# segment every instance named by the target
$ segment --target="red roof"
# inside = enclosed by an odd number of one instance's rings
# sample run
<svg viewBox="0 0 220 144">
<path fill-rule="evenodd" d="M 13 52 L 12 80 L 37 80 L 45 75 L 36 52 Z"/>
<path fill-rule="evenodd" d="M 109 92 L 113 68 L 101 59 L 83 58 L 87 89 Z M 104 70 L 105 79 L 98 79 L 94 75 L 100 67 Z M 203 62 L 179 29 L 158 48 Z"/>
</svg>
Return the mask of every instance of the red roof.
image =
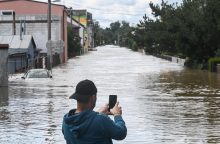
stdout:
<svg viewBox="0 0 220 144">
<path fill-rule="evenodd" d="M 26 1 L 39 3 L 48 4 L 47 2 L 38 1 L 32 0 L 0 0 L 0 4 L 2 2 L 7 2 L 20 1 Z M 52 5 L 55 5 L 65 7 L 65 6 L 60 4 L 56 4 L 52 3 Z"/>
<path fill-rule="evenodd" d="M 30 0 L 0 0 L 0 10 L 14 10 L 16 14 L 30 14 L 28 15 L 35 14 L 47 14 L 48 10 L 48 4 L 47 2 L 43 2 Z M 51 6 L 52 14 L 63 15 L 63 11 L 66 7 L 63 5 L 56 4 L 52 4 Z"/>
</svg>

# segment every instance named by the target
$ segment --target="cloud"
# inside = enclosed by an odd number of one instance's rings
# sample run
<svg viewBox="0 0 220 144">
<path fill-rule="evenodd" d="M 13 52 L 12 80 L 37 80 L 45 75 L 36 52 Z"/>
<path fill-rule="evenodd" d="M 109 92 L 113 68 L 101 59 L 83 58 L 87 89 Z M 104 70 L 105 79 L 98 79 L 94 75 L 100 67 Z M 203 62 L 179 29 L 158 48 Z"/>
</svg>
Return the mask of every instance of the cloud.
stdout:
<svg viewBox="0 0 220 144">
<path fill-rule="evenodd" d="M 138 21 L 141 20 L 144 14 L 147 14 L 147 16 L 151 17 L 151 10 L 149 6 L 149 2 L 151 1 L 154 3 L 161 3 L 161 0 L 60 0 L 63 1 L 59 4 L 63 4 L 74 9 L 86 9 L 93 14 L 93 18 L 98 21 L 102 27 L 106 27 L 110 25 L 109 24 L 113 22 L 118 21 L 126 20 L 127 22 L 136 24 L 140 22 Z M 180 0 L 167 0 L 169 3 L 180 2 L 182 1 Z M 48 1 L 46 0 L 40 0 L 43 1 Z"/>
<path fill-rule="evenodd" d="M 113 0 L 109 0 L 105 1 L 101 0 L 83 0 L 85 1 L 84 5 L 91 6 L 108 6 L 113 4 L 116 2 Z"/>
<path fill-rule="evenodd" d="M 136 0 L 117 0 L 116 2 L 121 5 L 135 5 L 136 4 Z"/>
</svg>

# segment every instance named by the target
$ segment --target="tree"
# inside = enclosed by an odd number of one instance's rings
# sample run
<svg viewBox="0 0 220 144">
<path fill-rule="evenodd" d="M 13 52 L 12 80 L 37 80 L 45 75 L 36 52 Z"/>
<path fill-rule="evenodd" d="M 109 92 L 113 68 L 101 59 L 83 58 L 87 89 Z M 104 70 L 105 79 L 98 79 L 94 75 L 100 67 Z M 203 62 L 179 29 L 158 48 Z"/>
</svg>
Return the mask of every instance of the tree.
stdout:
<svg viewBox="0 0 220 144">
<path fill-rule="evenodd" d="M 72 57 L 80 54 L 81 48 L 82 48 L 80 42 L 80 37 L 76 35 L 75 36 L 72 28 L 73 27 L 68 26 L 67 31 L 68 29 L 68 57 Z"/>
<path fill-rule="evenodd" d="M 120 46 L 128 46 L 128 41 L 129 37 L 131 40 L 131 36 L 130 33 L 131 33 L 133 29 L 128 22 L 124 21 L 121 22 L 117 21 L 110 24 L 110 27 L 103 29 L 99 27 L 98 29 L 97 27 L 97 41 L 99 41 L 100 45 L 104 40 L 105 44 L 117 44 L 114 42 L 119 42 Z"/>
<path fill-rule="evenodd" d="M 169 4 L 162 0 L 160 5 L 157 4 L 149 3 L 153 15 L 155 19 L 151 19 L 145 15 L 138 25 L 136 32 L 135 40 L 137 43 L 137 45 L 145 47 L 145 51 L 149 53 L 156 54 L 167 54 L 179 56 L 186 57 L 194 63 L 207 63 L 209 58 L 215 56 L 219 52 L 220 46 L 219 38 L 220 36 L 220 0 L 183 0 L 182 5 L 173 4 Z"/>
</svg>

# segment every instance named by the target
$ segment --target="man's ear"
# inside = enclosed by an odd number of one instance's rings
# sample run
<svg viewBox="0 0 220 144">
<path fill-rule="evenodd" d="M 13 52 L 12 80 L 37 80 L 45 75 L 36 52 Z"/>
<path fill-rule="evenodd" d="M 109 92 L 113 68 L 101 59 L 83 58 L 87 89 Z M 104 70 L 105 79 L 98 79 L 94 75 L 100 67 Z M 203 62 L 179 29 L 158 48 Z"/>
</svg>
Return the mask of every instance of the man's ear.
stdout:
<svg viewBox="0 0 220 144">
<path fill-rule="evenodd" d="M 92 103 L 93 102 L 96 101 L 96 95 L 93 95 L 91 98 Z"/>
<path fill-rule="evenodd" d="M 96 95 L 92 95 L 89 99 L 90 102 L 93 102 L 96 97 L 94 96 Z"/>
<path fill-rule="evenodd" d="M 94 101 L 96 99 L 96 95 L 93 95 L 92 98 Z"/>
</svg>

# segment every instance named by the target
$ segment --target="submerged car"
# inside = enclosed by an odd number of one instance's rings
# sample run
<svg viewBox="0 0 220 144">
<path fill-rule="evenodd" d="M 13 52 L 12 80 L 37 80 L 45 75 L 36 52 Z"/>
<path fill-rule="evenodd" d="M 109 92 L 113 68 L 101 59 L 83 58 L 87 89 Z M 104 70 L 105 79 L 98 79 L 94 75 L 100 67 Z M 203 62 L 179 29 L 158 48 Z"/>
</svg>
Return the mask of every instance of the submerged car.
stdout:
<svg viewBox="0 0 220 144">
<path fill-rule="evenodd" d="M 50 72 L 46 69 L 33 69 L 29 70 L 24 74 L 25 75 L 20 78 L 24 79 L 28 79 L 31 78 L 29 79 L 36 78 L 52 78 L 52 76 Z"/>
</svg>

